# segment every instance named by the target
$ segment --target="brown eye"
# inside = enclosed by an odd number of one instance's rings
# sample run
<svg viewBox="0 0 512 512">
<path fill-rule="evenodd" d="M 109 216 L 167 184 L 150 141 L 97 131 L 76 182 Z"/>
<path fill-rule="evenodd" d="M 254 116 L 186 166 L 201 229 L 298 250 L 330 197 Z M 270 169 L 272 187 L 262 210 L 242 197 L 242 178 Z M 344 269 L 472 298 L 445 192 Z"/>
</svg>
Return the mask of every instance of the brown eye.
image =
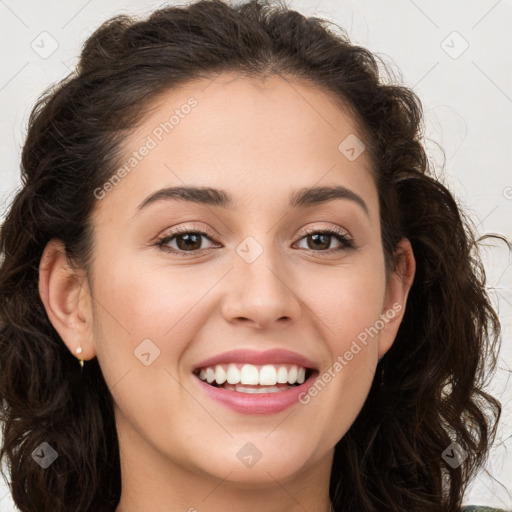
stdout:
<svg viewBox="0 0 512 512">
<path fill-rule="evenodd" d="M 198 250 L 201 245 L 201 235 L 196 233 L 186 233 L 175 236 L 176 242 L 177 247 L 181 250 Z"/>
<path fill-rule="evenodd" d="M 314 251 L 328 253 L 355 248 L 352 239 L 344 232 L 334 229 L 322 229 L 324 230 L 309 231 L 301 240 L 306 240 L 307 247 L 300 247 L 303 248 L 310 249 Z M 330 248 L 333 239 L 338 242 L 339 246 L 335 248 Z"/>
<path fill-rule="evenodd" d="M 329 248 L 332 236 L 324 233 L 317 234 L 309 235 L 305 238 L 312 243 L 308 243 L 308 247 L 314 250 L 324 250 Z"/>
<path fill-rule="evenodd" d="M 168 252 L 175 253 L 183 255 L 188 254 L 194 254 L 210 248 L 201 247 L 203 243 L 203 238 L 211 240 L 210 236 L 206 233 L 199 231 L 195 231 L 188 229 L 180 229 L 169 235 L 163 237 L 156 243 L 159 247 Z"/>
<path fill-rule="evenodd" d="M 203 239 L 207 239 L 212 242 L 212 237 L 207 233 L 187 228 L 182 228 L 176 230 L 170 234 L 163 237 L 155 244 L 167 252 L 183 255 L 193 255 L 213 248 L 215 246 L 206 247 L 202 247 Z M 306 233 L 300 240 L 306 240 L 307 247 L 298 247 L 302 249 L 309 249 L 314 252 L 323 253 L 332 253 L 351 249 L 355 247 L 351 237 L 341 230 L 333 229 L 324 229 L 322 230 L 312 230 Z M 330 248 L 333 240 L 338 242 L 338 247 Z"/>
</svg>

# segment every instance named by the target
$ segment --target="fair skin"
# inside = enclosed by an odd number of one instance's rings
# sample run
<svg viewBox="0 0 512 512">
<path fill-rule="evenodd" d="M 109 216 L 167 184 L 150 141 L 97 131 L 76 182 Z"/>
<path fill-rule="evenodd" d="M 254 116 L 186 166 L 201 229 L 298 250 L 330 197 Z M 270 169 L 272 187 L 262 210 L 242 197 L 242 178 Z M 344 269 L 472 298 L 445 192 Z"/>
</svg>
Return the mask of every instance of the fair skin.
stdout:
<svg viewBox="0 0 512 512">
<path fill-rule="evenodd" d="M 401 256 L 395 272 L 386 277 L 380 230 L 378 196 L 365 151 L 352 162 L 337 149 L 341 141 L 357 132 L 353 122 L 324 91 L 275 76 L 262 82 L 225 74 L 213 80 L 195 81 L 180 89 L 166 92 L 123 145 L 127 155 L 141 147 L 155 128 L 193 95 L 199 103 L 142 161 L 96 204 L 93 216 L 95 250 L 88 273 L 71 267 L 58 240 L 48 243 L 40 266 L 40 293 L 50 320 L 72 353 L 81 345 L 84 360 L 97 357 L 114 400 L 121 459 L 122 491 L 118 512 L 154 511 L 267 512 L 329 511 L 329 479 L 335 446 L 355 420 L 369 392 L 377 362 L 391 347 L 402 319 L 415 268 L 411 246 L 405 238 L 400 244 Z M 231 349 L 248 348 L 259 351 L 281 347 L 311 359 L 322 376 L 359 336 L 396 305 L 403 306 L 308 404 L 297 403 L 278 413 L 250 414 L 234 411 L 212 399 L 203 392 L 191 370 L 198 362 Z M 223 189 L 235 199 L 233 209 L 173 199 L 158 200 L 137 211 L 137 207 L 150 195 L 163 188 L 183 185 Z M 357 201 L 345 197 L 293 209 L 288 206 L 289 195 L 301 187 L 344 186 L 363 200 L 367 210 Z M 177 227 L 212 233 L 201 237 L 194 246 L 200 253 L 188 255 L 186 244 L 175 238 L 164 248 L 154 244 Z M 320 242 L 305 234 L 304 229 L 340 229 L 354 240 L 355 248 L 347 250 L 333 234 Z M 133 353 L 145 338 L 159 348 L 160 356 L 146 367 Z M 251 468 L 241 463 L 236 453 L 250 441 L 263 455 Z M 263 250 L 250 264 L 235 249 L 250 236 Z"/>
</svg>

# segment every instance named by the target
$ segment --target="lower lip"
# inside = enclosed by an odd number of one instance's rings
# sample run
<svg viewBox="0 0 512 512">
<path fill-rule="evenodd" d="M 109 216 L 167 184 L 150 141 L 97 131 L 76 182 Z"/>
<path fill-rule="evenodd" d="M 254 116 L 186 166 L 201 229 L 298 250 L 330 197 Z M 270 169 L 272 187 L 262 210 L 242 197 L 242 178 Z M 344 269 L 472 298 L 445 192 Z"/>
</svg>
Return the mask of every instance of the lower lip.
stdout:
<svg viewBox="0 0 512 512">
<path fill-rule="evenodd" d="M 237 412 L 247 414 L 272 414 L 280 412 L 299 402 L 299 395 L 307 392 L 309 388 L 314 382 L 318 373 L 315 371 L 303 384 L 278 392 L 253 394 L 238 392 L 212 386 L 203 381 L 194 375 L 194 377 L 203 391 L 211 398 L 217 402 Z"/>
</svg>

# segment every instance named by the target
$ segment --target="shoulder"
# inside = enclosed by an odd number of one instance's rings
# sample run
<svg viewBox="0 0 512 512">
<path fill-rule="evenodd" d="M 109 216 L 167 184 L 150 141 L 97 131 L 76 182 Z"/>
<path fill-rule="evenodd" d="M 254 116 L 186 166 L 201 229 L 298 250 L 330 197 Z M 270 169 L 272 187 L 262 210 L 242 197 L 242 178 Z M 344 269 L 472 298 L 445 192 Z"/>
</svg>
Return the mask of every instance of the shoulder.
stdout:
<svg viewBox="0 0 512 512">
<path fill-rule="evenodd" d="M 466 506 L 461 509 L 461 512 L 508 512 L 502 509 L 501 509 L 483 506 L 479 506 L 469 505 L 471 506 Z"/>
</svg>

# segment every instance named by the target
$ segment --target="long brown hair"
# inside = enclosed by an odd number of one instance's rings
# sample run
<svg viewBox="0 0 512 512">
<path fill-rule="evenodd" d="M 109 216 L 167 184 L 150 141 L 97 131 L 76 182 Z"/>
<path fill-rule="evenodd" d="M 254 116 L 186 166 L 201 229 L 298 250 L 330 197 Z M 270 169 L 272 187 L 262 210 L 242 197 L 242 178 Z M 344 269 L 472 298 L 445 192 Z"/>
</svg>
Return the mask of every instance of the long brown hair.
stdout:
<svg viewBox="0 0 512 512">
<path fill-rule="evenodd" d="M 247 76 L 280 75 L 307 81 L 332 94 L 352 115 L 371 158 L 379 197 L 382 243 L 388 269 L 394 269 L 396 244 L 403 237 L 410 239 L 416 260 L 416 272 L 404 318 L 393 346 L 379 363 L 369 395 L 354 424 L 336 446 L 329 491 L 336 512 L 453 512 L 459 510 L 466 485 L 484 461 L 494 437 L 501 410 L 500 403 L 484 391 L 484 379 L 495 367 L 501 327 L 486 292 L 484 271 L 471 225 L 447 188 L 434 177 L 421 142 L 422 108 L 419 98 L 409 89 L 385 78 L 386 66 L 367 49 L 352 44 L 342 28 L 264 0 L 231 6 L 219 0 L 203 0 L 184 7 L 161 8 L 144 21 L 121 15 L 106 22 L 86 40 L 76 71 L 44 94 L 33 109 L 22 155 L 22 185 L 10 206 L 0 233 L 0 418 L 5 422 L 0 459 L 8 458 L 13 500 L 21 512 L 113 512 L 119 501 L 121 489 L 119 451 L 111 396 L 96 359 L 86 363 L 83 373 L 49 321 L 38 292 L 38 268 L 43 249 L 52 237 L 63 240 L 69 258 L 87 270 L 93 253 L 91 215 L 96 203 L 94 191 L 112 176 L 119 162 L 121 142 L 144 117 L 145 107 L 159 94 L 195 79 L 231 70 Z M 32 452 L 47 441 L 59 456 L 45 471 L 31 457 Z M 468 455 L 459 465 L 449 464 L 441 454 L 455 440 Z"/>
</svg>

